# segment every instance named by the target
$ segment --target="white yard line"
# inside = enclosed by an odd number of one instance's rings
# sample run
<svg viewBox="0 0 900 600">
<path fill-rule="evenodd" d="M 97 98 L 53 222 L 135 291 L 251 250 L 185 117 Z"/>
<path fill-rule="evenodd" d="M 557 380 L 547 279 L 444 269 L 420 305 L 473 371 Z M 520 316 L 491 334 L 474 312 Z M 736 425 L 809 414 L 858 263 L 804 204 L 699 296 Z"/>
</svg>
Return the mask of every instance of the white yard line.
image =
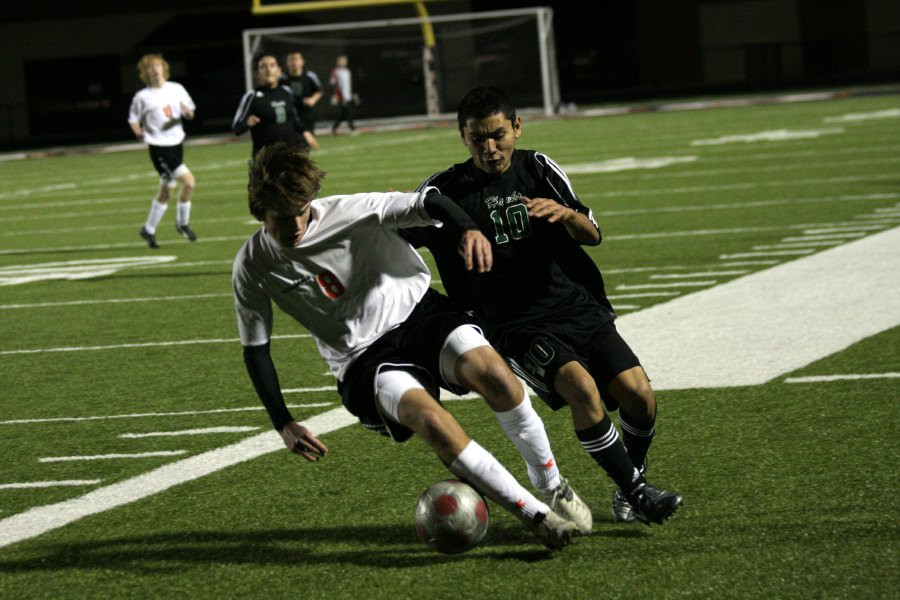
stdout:
<svg viewBox="0 0 900 600">
<path fill-rule="evenodd" d="M 54 253 L 78 251 L 123 249 L 139 247 L 146 247 L 146 243 L 141 241 L 129 242 L 73 246 L 60 246 L 33 248 L 24 248 L 0 250 L 0 255 L 28 255 L 36 253 Z M 202 237 L 198 243 L 207 243 L 245 241 L 248 235 L 240 236 Z M 173 240 L 165 242 L 168 244 L 186 244 L 191 243 L 184 240 Z"/>
<path fill-rule="evenodd" d="M 655 389 L 712 388 L 762 384 L 900 324 L 900 231 L 898 227 L 731 281 L 709 289 L 679 297 L 618 319 L 617 327 L 651 373 Z"/>
<path fill-rule="evenodd" d="M 817 235 L 808 235 L 792 237 L 787 237 L 783 238 L 783 242 L 821 241 L 823 240 L 852 239 L 863 237 L 868 234 L 862 232 L 858 232 L 854 233 L 840 233 Z"/>
<path fill-rule="evenodd" d="M 887 228 L 886 225 L 863 223 L 855 225 L 837 226 L 833 227 L 804 229 L 803 234 L 806 235 L 813 235 L 854 231 L 875 231 Z"/>
<path fill-rule="evenodd" d="M 670 297 L 678 295 L 680 292 L 674 292 L 660 291 L 658 292 L 645 292 L 622 294 L 608 295 L 607 298 L 611 300 L 651 297 Z"/>
<path fill-rule="evenodd" d="M 750 271 L 744 270 L 732 270 L 730 271 L 706 272 L 700 272 L 677 274 L 654 274 L 650 275 L 650 279 L 680 279 L 687 278 L 710 277 L 744 275 Z"/>
<path fill-rule="evenodd" d="M 58 347 L 52 348 L 26 349 L 0 351 L 0 356 L 65 352 L 102 351 L 125 349 L 157 347 L 169 347 L 191 345 L 234 343 L 240 343 L 240 338 L 220 338 L 216 339 L 201 339 L 119 344 L 92 346 Z M 271 339 L 290 339 L 309 338 L 311 334 L 291 334 L 287 335 L 273 335 Z"/>
<path fill-rule="evenodd" d="M 778 256 L 796 256 L 810 254 L 816 251 L 813 249 L 804 250 L 800 249 L 798 250 L 770 251 L 750 252 L 727 254 L 720 255 L 719 258 L 723 260 L 750 258 L 754 258 Z"/>
<path fill-rule="evenodd" d="M 151 471 L 92 491 L 87 494 L 57 503 L 33 508 L 0 520 L 0 547 L 32 538 L 80 519 L 131 503 L 223 469 L 278 450 L 286 451 L 279 435 L 272 429 L 233 444 L 164 465 Z M 358 421 L 342 407 L 331 410 L 305 421 L 306 425 L 320 436 Z"/>
<path fill-rule="evenodd" d="M 72 306 L 89 305 L 130 303 L 151 302 L 180 301 L 226 297 L 233 298 L 233 293 L 208 293 L 206 294 L 196 294 L 176 296 L 163 296 L 128 298 L 106 299 L 80 300 L 46 302 L 0 305 L 0 310 L 20 309 L 29 308 L 42 308 Z"/>
<path fill-rule="evenodd" d="M 24 482 L 14 483 L 0 484 L 0 490 L 5 489 L 32 489 L 39 488 L 62 487 L 87 486 L 96 485 L 103 480 L 95 479 L 97 480 L 69 480 L 47 481 Z"/>
<path fill-rule="evenodd" d="M 752 266 L 771 266 L 779 263 L 779 260 L 758 260 L 754 261 L 738 261 L 727 263 L 720 263 L 720 266 L 727 267 Z"/>
<path fill-rule="evenodd" d="M 224 433 L 243 433 L 255 431 L 260 427 L 246 426 L 220 426 L 218 427 L 213 427 L 182 430 L 149 432 L 143 433 L 123 433 L 117 437 L 127 439 L 137 439 L 155 437 L 172 437 L 202 435 Z"/>
<path fill-rule="evenodd" d="M 794 377 L 789 377 L 784 380 L 785 383 L 813 383 L 843 381 L 868 380 L 875 379 L 891 379 L 900 378 L 900 373 L 896 372 L 885 372 L 887 373 L 865 374 L 843 374 L 816 376 Z"/>
<path fill-rule="evenodd" d="M 176 456 L 186 454 L 187 450 L 174 450 L 172 451 L 159 451 L 139 453 L 114 453 L 99 455 L 66 456 L 44 457 L 37 459 L 41 463 L 72 462 L 102 460 L 135 459 Z"/>
<path fill-rule="evenodd" d="M 163 412 L 137 413 L 75 417 L 58 417 L 27 419 L 17 419 L 0 421 L 0 425 L 33 424 L 43 423 L 66 422 L 96 421 L 122 419 L 149 418 L 179 416 L 186 416 L 253 411 L 261 411 L 265 409 L 262 405 L 250 407 L 230 408 L 191 411 Z M 332 406 L 332 402 L 321 402 L 319 403 L 287 404 L 288 408 L 300 408 L 305 409 Z M 327 389 L 335 389 L 334 386 Z"/>
<path fill-rule="evenodd" d="M 703 281 L 689 281 L 673 283 L 643 284 L 620 284 L 615 287 L 616 290 L 657 289 L 687 287 L 702 287 L 714 285 L 718 282 L 714 280 L 705 280 Z"/>
<path fill-rule="evenodd" d="M 787 249 L 792 249 L 816 247 L 824 247 L 835 246 L 846 242 L 843 240 L 833 240 L 831 241 L 807 242 L 797 242 L 763 245 L 753 246 L 752 249 L 756 251 L 780 250 Z"/>
<path fill-rule="evenodd" d="M 824 196 L 804 198 L 790 198 L 770 200 L 761 200 L 744 202 L 673 206 L 616 210 L 602 210 L 596 212 L 600 217 L 641 215 L 646 214 L 692 212 L 705 212 L 717 210 L 745 210 L 749 208 L 761 208 L 775 206 L 792 206 L 800 204 L 818 204 L 834 202 L 844 203 L 855 201 L 887 200 L 900 198 L 900 193 L 881 193 L 877 194 Z M 589 198 L 594 194 L 580 194 L 584 198 Z M 883 214 L 872 218 L 884 218 Z M 615 194 L 611 192 L 607 194 Z"/>
</svg>

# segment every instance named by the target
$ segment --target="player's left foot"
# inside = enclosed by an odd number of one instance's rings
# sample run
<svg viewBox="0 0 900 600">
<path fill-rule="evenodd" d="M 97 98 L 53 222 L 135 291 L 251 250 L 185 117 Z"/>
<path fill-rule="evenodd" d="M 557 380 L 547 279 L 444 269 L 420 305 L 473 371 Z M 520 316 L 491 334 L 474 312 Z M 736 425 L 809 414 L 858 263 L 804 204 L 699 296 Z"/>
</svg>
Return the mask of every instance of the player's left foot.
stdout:
<svg viewBox="0 0 900 600">
<path fill-rule="evenodd" d="M 197 240 L 197 235 L 187 224 L 183 224 L 176 223 L 175 226 L 177 232 L 184 237 L 190 241 L 193 242 Z"/>
<path fill-rule="evenodd" d="M 539 495 L 544 502 L 548 504 L 553 512 L 567 520 L 575 523 L 580 535 L 589 535 L 592 530 L 592 513 L 590 507 L 576 494 L 567 481 L 563 478 L 559 486 L 550 492 L 539 491 Z"/>
<path fill-rule="evenodd" d="M 661 524 L 673 515 L 683 503 L 682 495 L 674 492 L 670 492 L 653 487 L 648 484 L 643 484 L 629 501 L 632 507 L 635 517 L 643 523 L 649 525 L 653 523 Z"/>
<path fill-rule="evenodd" d="M 145 227 L 142 227 L 139 234 L 147 243 L 149 248 L 154 249 L 159 248 L 156 238 L 155 234 L 148 232 Z"/>
</svg>

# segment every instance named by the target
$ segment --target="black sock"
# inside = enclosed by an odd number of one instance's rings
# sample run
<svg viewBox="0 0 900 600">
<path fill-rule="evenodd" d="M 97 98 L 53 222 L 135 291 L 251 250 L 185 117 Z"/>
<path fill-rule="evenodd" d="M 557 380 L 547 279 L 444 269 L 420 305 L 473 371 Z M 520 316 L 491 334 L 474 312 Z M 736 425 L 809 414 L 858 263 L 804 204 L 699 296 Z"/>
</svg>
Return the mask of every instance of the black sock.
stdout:
<svg viewBox="0 0 900 600">
<path fill-rule="evenodd" d="M 581 431 L 576 431 L 576 435 L 587 452 L 604 470 L 608 475 L 627 496 L 631 496 L 634 490 L 644 483 L 644 478 L 635 467 L 608 415 L 604 414 L 603 420 Z"/>
<path fill-rule="evenodd" d="M 635 466 L 641 469 L 645 463 L 648 451 L 653 439 L 655 431 L 654 427 L 655 423 L 655 419 L 648 422 L 641 421 L 631 416 L 620 410 L 620 418 L 619 422 L 622 432 L 622 437 L 624 445 Z"/>
</svg>

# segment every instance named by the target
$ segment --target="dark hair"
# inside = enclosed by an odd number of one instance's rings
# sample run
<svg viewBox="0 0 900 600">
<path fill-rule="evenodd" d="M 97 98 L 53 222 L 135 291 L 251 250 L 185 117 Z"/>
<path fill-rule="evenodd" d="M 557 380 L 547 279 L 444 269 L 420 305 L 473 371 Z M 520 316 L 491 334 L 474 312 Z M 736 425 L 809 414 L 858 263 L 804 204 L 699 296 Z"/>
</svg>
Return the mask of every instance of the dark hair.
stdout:
<svg viewBox="0 0 900 600">
<path fill-rule="evenodd" d="M 286 215 L 298 213 L 315 198 L 320 189 L 320 183 L 325 174 L 309 157 L 307 149 L 301 146 L 288 144 L 280 141 L 263 147 L 249 163 L 248 199 L 250 212 L 258 221 L 264 221 L 268 209 Z"/>
<path fill-rule="evenodd" d="M 274 59 L 280 68 L 281 64 L 277 57 L 274 53 L 268 52 L 263 52 L 256 56 L 253 61 L 253 70 L 256 71 L 259 69 L 260 63 L 263 58 L 270 57 Z"/>
<path fill-rule="evenodd" d="M 515 121 L 516 115 L 516 110 L 508 96 L 504 92 L 493 86 L 479 86 L 469 91 L 460 102 L 457 117 L 459 130 L 462 131 L 470 118 L 482 119 L 500 113 L 504 114 L 509 120 Z"/>
</svg>

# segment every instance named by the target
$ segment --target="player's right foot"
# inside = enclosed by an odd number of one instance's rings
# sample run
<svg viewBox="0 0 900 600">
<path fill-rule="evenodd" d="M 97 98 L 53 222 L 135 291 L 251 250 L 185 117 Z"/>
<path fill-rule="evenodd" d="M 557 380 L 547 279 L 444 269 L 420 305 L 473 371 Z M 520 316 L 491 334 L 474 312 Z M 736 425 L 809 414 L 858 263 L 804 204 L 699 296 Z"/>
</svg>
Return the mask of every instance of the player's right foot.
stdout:
<svg viewBox="0 0 900 600">
<path fill-rule="evenodd" d="M 175 227 L 177 232 L 185 238 L 192 242 L 197 241 L 197 234 L 186 224 L 180 224 L 176 222 Z"/>
<path fill-rule="evenodd" d="M 542 542 L 547 547 L 553 549 L 559 549 L 571 543 L 572 538 L 577 532 L 577 528 L 576 524 L 563 518 L 551 511 L 547 513 L 540 513 L 535 516 L 529 527 Z"/>
<path fill-rule="evenodd" d="M 631 523 L 635 521 L 635 516 L 631 505 L 621 491 L 617 488 L 612 499 L 612 513 L 613 521 L 617 523 Z"/>
<path fill-rule="evenodd" d="M 554 513 L 576 524 L 579 535 L 589 535 L 592 531 L 592 513 L 590 507 L 576 494 L 567 481 L 563 478 L 559 486 L 550 492 L 539 492 L 541 499 L 549 506 Z"/>
<path fill-rule="evenodd" d="M 147 243 L 149 247 L 154 249 L 159 247 L 156 238 L 155 234 L 149 233 L 144 226 L 142 227 L 139 234 Z"/>
<path fill-rule="evenodd" d="M 643 484 L 633 495 L 629 501 L 636 519 L 648 525 L 652 523 L 662 524 L 667 519 L 673 515 L 683 502 L 682 495 L 655 488 L 647 484 Z"/>
</svg>

